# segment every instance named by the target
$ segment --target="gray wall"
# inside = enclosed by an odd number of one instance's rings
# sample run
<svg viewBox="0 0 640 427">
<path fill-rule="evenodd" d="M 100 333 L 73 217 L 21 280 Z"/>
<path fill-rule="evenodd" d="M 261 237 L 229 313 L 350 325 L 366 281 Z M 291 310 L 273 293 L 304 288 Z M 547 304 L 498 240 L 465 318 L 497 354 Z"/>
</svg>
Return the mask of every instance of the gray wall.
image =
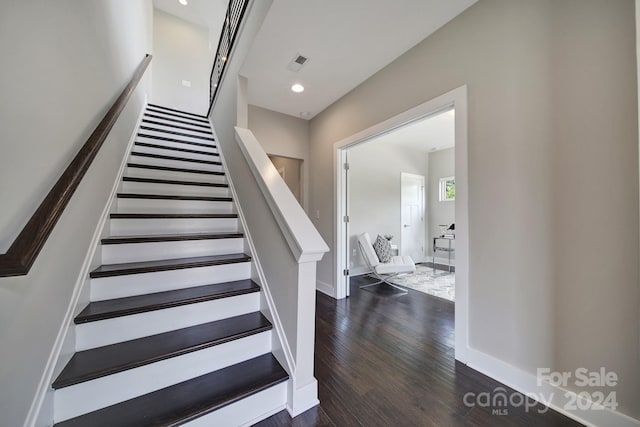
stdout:
<svg viewBox="0 0 640 427">
<path fill-rule="evenodd" d="M 293 158 L 303 160 L 302 171 L 303 178 L 302 205 L 307 212 L 308 201 L 309 163 L 309 121 L 249 104 L 248 116 L 249 124 L 248 128 L 252 131 L 265 150 L 267 154 Z"/>
<path fill-rule="evenodd" d="M 451 148 L 428 153 L 428 185 L 427 198 L 428 224 L 427 239 L 428 253 L 431 257 L 433 253 L 433 237 L 440 236 L 441 234 L 440 224 L 450 224 L 455 222 L 455 201 L 439 201 L 439 182 L 440 178 L 447 177 L 455 175 L 455 148 Z M 447 258 L 448 254 L 445 252 L 436 252 L 436 258 Z M 455 253 L 452 253 L 451 258 L 455 259 Z M 446 243 L 440 241 L 438 245 Z"/>
<path fill-rule="evenodd" d="M 208 111 L 209 81 L 212 63 L 209 47 L 209 30 L 186 21 L 158 9 L 154 9 L 153 45 L 154 63 L 152 103 L 204 115 Z M 182 86 L 182 80 L 191 81 L 191 87 Z"/>
<path fill-rule="evenodd" d="M 329 245 L 334 248 L 333 144 L 362 130 L 464 84 L 468 85 L 469 239 L 469 346 L 533 374 L 539 366 L 568 371 L 581 366 L 594 370 L 604 366 L 619 373 L 618 410 L 640 419 L 640 342 L 637 329 L 640 322 L 638 258 L 638 122 L 636 80 L 634 0 L 607 2 L 599 0 L 482 0 L 315 117 L 310 126 L 311 192 L 310 209 L 322 212 L 314 222 Z M 325 257 L 318 267 L 318 280 L 334 283 L 333 257 Z M 602 248 L 617 248 L 614 256 L 603 256 Z"/>
<path fill-rule="evenodd" d="M 4 252 L 131 77 L 145 54 L 151 51 L 151 1 L 117 1 L 97 0 L 88 2 L 71 0 L 47 1 L 26 0 L 0 3 L 0 51 L 5 59 L 0 70 L 0 148 L 0 192 L 2 199 L 0 206 L 0 251 Z M 149 74 L 135 93 L 63 214 L 29 274 L 25 276 L 0 279 L 0 425 L 18 426 L 23 424 L 57 336 L 63 327 L 63 319 L 69 307 L 72 292 L 101 213 L 105 205 L 150 84 Z"/>
<path fill-rule="evenodd" d="M 402 147 L 386 142 L 379 141 L 374 140 L 358 145 L 348 150 L 349 172 L 349 211 L 350 221 L 349 225 L 350 243 L 350 268 L 355 275 L 364 272 L 366 265 L 357 246 L 357 236 L 367 231 L 373 240 L 379 235 L 390 234 L 394 236 L 392 243 L 401 248 L 401 173 L 406 172 L 426 176 L 426 154 L 418 150 Z"/>
</svg>

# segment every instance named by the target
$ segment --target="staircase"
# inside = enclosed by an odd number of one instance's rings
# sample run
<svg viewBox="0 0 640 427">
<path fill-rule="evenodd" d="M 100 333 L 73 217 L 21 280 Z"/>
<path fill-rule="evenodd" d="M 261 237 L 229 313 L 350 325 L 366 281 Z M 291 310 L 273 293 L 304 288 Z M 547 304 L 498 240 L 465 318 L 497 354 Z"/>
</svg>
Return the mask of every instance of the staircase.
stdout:
<svg viewBox="0 0 640 427">
<path fill-rule="evenodd" d="M 110 235 L 101 241 L 102 265 L 90 273 L 90 303 L 75 317 L 76 352 L 53 383 L 55 426 L 136 426 L 159 425 L 230 426 L 249 425 L 285 407 L 288 375 L 272 355 L 272 325 L 261 313 L 261 289 L 251 278 L 251 256 L 246 253 L 245 241 L 208 120 L 201 116 L 149 104 L 139 128 L 109 223 Z"/>
</svg>

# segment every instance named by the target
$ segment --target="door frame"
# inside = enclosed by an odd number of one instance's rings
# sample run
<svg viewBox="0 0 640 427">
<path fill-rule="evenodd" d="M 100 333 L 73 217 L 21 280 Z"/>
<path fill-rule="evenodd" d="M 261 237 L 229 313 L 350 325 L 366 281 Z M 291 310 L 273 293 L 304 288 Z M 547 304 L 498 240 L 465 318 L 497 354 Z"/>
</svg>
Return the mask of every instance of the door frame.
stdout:
<svg viewBox="0 0 640 427">
<path fill-rule="evenodd" d="M 422 206 L 422 240 L 423 244 L 422 249 L 422 258 L 414 260 L 417 262 L 424 262 L 427 258 L 426 254 L 427 244 L 427 239 L 426 234 L 427 230 L 426 191 L 427 177 L 423 175 L 405 172 L 401 172 L 400 183 L 400 234 L 399 239 L 400 243 L 398 247 L 398 255 L 404 255 L 404 244 L 403 233 L 404 223 L 403 219 L 404 217 L 403 189 L 404 177 L 420 178 L 422 182 L 421 202 Z"/>
<path fill-rule="evenodd" d="M 333 144 L 334 172 L 335 181 L 334 190 L 334 236 L 335 242 L 334 265 L 334 291 L 336 298 L 341 299 L 348 296 L 348 276 L 343 276 L 343 271 L 349 268 L 347 261 L 350 248 L 346 233 L 348 225 L 343 219 L 348 213 L 345 201 L 347 172 L 343 166 L 346 152 L 349 148 L 418 120 L 431 116 L 452 107 L 455 109 L 455 143 L 456 199 L 455 219 L 456 223 L 456 290 L 455 331 L 455 359 L 466 364 L 469 345 L 468 340 L 468 332 L 469 256 L 468 170 L 468 116 L 467 85 L 459 87 L 337 142 Z"/>
</svg>

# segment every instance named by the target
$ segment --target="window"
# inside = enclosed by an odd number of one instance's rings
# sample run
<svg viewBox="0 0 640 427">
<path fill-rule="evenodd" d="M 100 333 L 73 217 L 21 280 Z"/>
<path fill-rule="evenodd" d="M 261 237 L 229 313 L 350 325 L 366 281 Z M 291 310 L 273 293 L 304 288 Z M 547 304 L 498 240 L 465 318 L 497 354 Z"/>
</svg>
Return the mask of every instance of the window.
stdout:
<svg viewBox="0 0 640 427">
<path fill-rule="evenodd" d="M 440 178 L 439 183 L 439 201 L 455 201 L 455 176 L 447 177 Z"/>
</svg>

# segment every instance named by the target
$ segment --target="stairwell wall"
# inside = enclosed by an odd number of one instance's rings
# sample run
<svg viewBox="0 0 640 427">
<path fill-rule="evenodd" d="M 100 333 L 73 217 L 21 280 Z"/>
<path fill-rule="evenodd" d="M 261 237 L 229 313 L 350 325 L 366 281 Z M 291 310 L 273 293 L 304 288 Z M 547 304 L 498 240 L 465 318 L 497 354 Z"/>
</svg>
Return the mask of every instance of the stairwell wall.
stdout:
<svg viewBox="0 0 640 427">
<path fill-rule="evenodd" d="M 238 88 L 243 85 L 242 80 L 238 83 L 239 71 L 263 20 L 271 5 L 271 1 L 255 0 L 249 3 L 246 19 L 229 60 L 223 81 L 219 88 L 218 95 L 210 114 L 216 136 L 233 187 L 236 200 L 242 211 L 254 249 L 259 268 L 253 278 L 263 285 L 263 289 L 273 303 L 271 311 L 265 304 L 262 311 L 269 317 L 278 317 L 274 323 L 280 342 L 274 342 L 273 354 L 291 375 L 288 392 L 287 411 L 294 416 L 318 404 L 317 393 L 317 382 L 313 375 L 315 314 L 315 268 L 317 259 L 305 253 L 300 261 L 293 255 L 289 240 L 292 230 L 285 237 L 278 219 L 271 210 L 270 202 L 254 176 L 255 171 L 240 148 L 241 133 L 251 141 L 251 149 L 260 152 L 266 165 L 271 163 L 251 132 L 246 129 L 239 129 L 237 134 L 235 127 L 239 120 L 245 120 L 237 114 L 244 111 L 247 103 L 244 91 Z M 290 200 L 300 210 L 296 213 L 304 214 L 289 192 Z M 272 165 L 273 178 L 281 179 Z M 280 182 L 280 189 L 287 191 L 285 182 Z M 326 245 L 322 244 L 322 252 L 326 252 Z M 313 229 L 313 237 L 319 236 Z M 300 249 L 307 250 L 304 244 Z M 261 275 L 267 282 L 261 281 Z M 309 242 L 303 238 L 303 243 Z"/>
<path fill-rule="evenodd" d="M 3 199 L 0 209 L 0 251 L 4 252 L 132 76 L 145 54 L 151 52 L 152 6 L 150 0 L 119 2 L 104 0 L 85 2 L 62 0 L 54 2 L 27 0 L 2 3 L 0 7 L 0 47 L 4 60 L 0 72 L 0 151 L 0 193 Z M 34 422 L 40 402 L 32 404 L 39 391 L 49 388 L 45 382 L 57 355 L 52 349 L 61 343 L 74 288 L 84 280 L 80 273 L 99 219 L 105 206 L 128 143 L 150 87 L 150 67 L 80 185 L 28 275 L 0 280 L 0 425 L 17 426 Z M 45 402 L 43 420 L 51 409 Z"/>
<path fill-rule="evenodd" d="M 184 20 L 158 9 L 154 9 L 153 20 L 153 60 L 155 67 L 152 80 L 152 94 L 150 102 L 161 105 L 169 106 L 185 111 L 203 115 L 207 113 L 209 98 L 209 74 L 211 70 L 211 66 L 208 29 Z M 188 81 L 191 86 L 185 86 L 182 81 Z"/>
<path fill-rule="evenodd" d="M 638 267 L 638 131 L 634 0 L 603 2 L 599 0 L 543 0 L 537 1 L 481 0 L 312 119 L 310 132 L 311 188 L 310 210 L 321 210 L 320 219 L 314 221 L 326 241 L 334 248 L 333 144 L 437 96 L 466 84 L 468 89 L 469 299 L 469 347 L 534 376 L 538 367 L 572 371 L 581 366 L 596 371 L 603 365 L 621 378 L 616 388 L 620 412 L 640 420 L 640 343 L 638 339 L 640 289 Z M 318 265 L 318 280 L 334 283 L 333 257 L 325 257 Z M 614 247 L 615 256 L 602 251 Z"/>
</svg>

